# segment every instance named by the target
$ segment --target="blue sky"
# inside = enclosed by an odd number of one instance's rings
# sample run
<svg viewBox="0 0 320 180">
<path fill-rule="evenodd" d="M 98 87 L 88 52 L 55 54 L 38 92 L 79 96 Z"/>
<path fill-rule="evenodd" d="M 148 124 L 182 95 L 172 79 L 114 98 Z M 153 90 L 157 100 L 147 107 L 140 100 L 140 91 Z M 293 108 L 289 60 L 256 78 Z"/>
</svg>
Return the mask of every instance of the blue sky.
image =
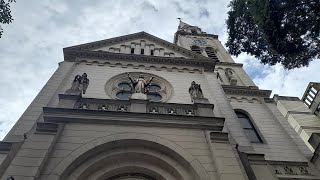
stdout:
<svg viewBox="0 0 320 180">
<path fill-rule="evenodd" d="M 58 66 L 58 62 L 63 60 L 62 48 L 74 45 L 137 32 L 144 31 L 171 42 L 178 25 L 178 16 L 190 24 L 198 26 L 208 33 L 219 35 L 219 39 L 224 44 L 227 38 L 225 21 L 228 9 L 229 0 L 175 0 L 151 0 L 111 1 L 97 0 L 93 1 L 81 0 L 40 0 L 30 0 L 26 1 L 18 1 L 11 6 L 14 19 L 12 24 L 4 26 L 4 33 L 0 41 L 0 52 L 2 71 L 0 71 L 2 88 L 0 90 L 0 139 L 2 139 L 28 106 Z M 319 71 L 320 65 L 319 60 L 312 62 L 309 67 L 286 71 L 279 65 L 271 67 L 262 65 L 252 57 L 242 54 L 234 60 L 244 64 L 244 68 L 257 85 L 262 89 L 271 89 L 276 94 L 301 97 L 309 81 L 320 81 Z"/>
</svg>

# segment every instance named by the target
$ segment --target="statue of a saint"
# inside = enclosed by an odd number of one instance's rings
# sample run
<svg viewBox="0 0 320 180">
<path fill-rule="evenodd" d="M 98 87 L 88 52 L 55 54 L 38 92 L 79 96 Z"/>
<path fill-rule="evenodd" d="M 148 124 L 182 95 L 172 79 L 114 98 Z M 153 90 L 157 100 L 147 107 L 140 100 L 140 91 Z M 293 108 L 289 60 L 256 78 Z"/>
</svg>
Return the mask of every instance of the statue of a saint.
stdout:
<svg viewBox="0 0 320 180">
<path fill-rule="evenodd" d="M 194 102 L 194 99 L 197 98 L 204 98 L 203 95 L 202 88 L 201 90 L 200 84 L 196 84 L 195 81 L 192 81 L 191 85 L 189 89 L 189 91 L 191 98 L 192 102 Z"/>
<path fill-rule="evenodd" d="M 85 73 L 84 72 L 82 76 L 81 76 L 80 91 L 82 91 L 83 94 L 87 93 L 86 92 L 86 90 L 89 84 L 89 79 L 87 78 L 87 74 Z"/>
<path fill-rule="evenodd" d="M 148 88 L 150 84 L 154 77 L 152 77 L 147 80 L 145 80 L 143 75 L 141 74 L 140 73 L 139 78 L 135 79 L 131 78 L 128 72 L 127 74 L 129 79 L 130 79 L 132 87 L 133 87 L 132 91 L 134 92 L 132 93 L 141 93 L 146 94 L 148 92 Z"/>
<path fill-rule="evenodd" d="M 225 73 L 228 79 L 231 80 L 229 79 L 233 78 L 233 74 L 232 69 L 228 68 L 226 70 L 225 68 Z"/>
<path fill-rule="evenodd" d="M 72 85 L 70 89 L 73 90 L 79 90 L 82 77 L 80 75 L 76 75 L 72 83 Z"/>
<path fill-rule="evenodd" d="M 232 69 L 231 68 L 227 68 L 226 70 L 225 68 L 225 72 L 226 76 L 230 83 L 230 85 L 236 85 L 237 84 L 237 80 L 234 76 L 234 73 Z"/>
<path fill-rule="evenodd" d="M 86 92 L 86 90 L 89 84 L 89 79 L 87 78 L 87 74 L 85 73 L 84 72 L 82 76 L 78 75 L 76 75 L 72 83 L 71 88 L 65 93 L 78 94 L 83 94 L 81 93 L 85 94 Z"/>
</svg>

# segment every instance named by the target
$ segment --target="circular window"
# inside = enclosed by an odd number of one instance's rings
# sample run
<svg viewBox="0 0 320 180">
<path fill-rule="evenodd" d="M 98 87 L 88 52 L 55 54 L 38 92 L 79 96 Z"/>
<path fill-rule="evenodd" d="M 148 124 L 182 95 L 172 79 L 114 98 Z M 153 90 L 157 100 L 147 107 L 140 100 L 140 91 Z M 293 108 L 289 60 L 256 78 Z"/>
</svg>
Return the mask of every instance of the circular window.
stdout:
<svg viewBox="0 0 320 180">
<path fill-rule="evenodd" d="M 146 94 L 149 100 L 155 102 L 164 102 L 168 100 L 171 96 L 173 88 L 172 87 L 170 83 L 161 77 L 154 75 L 146 73 L 130 72 L 130 76 L 134 79 L 138 78 L 141 75 L 143 75 L 145 79 L 150 79 L 148 78 L 154 77 L 152 81 L 148 87 L 147 88 L 146 86 L 147 90 Z M 105 88 L 107 94 L 112 98 L 122 100 L 129 100 L 129 99 L 133 93 L 132 92 L 132 86 L 127 74 L 123 73 L 112 78 L 106 83 Z"/>
</svg>

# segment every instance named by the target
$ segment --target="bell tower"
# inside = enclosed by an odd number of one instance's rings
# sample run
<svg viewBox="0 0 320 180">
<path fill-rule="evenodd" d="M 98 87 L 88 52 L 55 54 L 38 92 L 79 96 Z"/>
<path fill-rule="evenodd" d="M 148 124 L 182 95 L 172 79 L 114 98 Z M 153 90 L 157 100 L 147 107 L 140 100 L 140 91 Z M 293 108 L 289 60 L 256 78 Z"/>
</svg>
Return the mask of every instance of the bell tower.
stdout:
<svg viewBox="0 0 320 180">
<path fill-rule="evenodd" d="M 224 48 L 221 43 L 218 39 L 218 35 L 213 34 L 209 34 L 205 32 L 200 28 L 199 27 L 190 25 L 184 22 L 179 18 L 179 23 L 177 31 L 174 36 L 174 43 L 177 45 L 197 53 L 209 58 L 217 62 L 234 62 L 231 57 L 231 56 L 227 54 Z"/>
</svg>

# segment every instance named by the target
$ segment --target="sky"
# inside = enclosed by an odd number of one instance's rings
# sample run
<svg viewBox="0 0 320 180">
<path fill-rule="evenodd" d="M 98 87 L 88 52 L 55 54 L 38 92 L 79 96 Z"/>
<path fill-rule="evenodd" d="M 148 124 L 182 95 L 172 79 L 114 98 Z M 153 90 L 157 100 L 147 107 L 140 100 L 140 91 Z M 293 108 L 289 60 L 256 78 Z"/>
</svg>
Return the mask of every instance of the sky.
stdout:
<svg viewBox="0 0 320 180">
<path fill-rule="evenodd" d="M 144 31 L 171 42 L 178 25 L 178 16 L 189 24 L 198 26 L 205 32 L 218 35 L 220 40 L 224 44 L 227 39 L 226 22 L 229 0 L 223 0 L 127 0 L 108 1 L 102 0 L 40 0 L 32 0 L 24 1 L 18 0 L 10 6 L 14 20 L 12 24 L 2 26 L 5 32 L 0 40 L 1 77 L 0 81 L 2 85 L 0 89 L 0 140 L 5 136 L 22 114 L 57 68 L 59 62 L 63 61 L 63 48 L 74 45 L 105 39 L 137 32 Z M 243 63 L 246 71 L 260 89 L 272 90 L 276 94 L 301 97 L 305 89 L 310 81 L 320 82 L 319 70 L 320 66 L 320 60 L 315 60 L 307 67 L 286 71 L 278 64 L 272 67 L 260 64 L 258 60 L 245 54 L 233 58 L 238 63 Z"/>
</svg>

